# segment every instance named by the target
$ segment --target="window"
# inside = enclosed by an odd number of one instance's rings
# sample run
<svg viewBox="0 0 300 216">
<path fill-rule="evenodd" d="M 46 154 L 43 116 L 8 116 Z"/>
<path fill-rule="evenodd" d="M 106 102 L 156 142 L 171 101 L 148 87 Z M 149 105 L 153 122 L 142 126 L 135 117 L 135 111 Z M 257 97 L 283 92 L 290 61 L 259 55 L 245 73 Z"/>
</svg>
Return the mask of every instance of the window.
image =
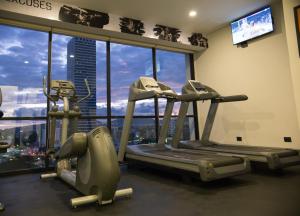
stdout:
<svg viewBox="0 0 300 216">
<path fill-rule="evenodd" d="M 46 120 L 7 120 L 5 121 L 0 121 L 0 139 L 1 141 L 11 145 L 5 153 L 0 153 L 0 173 L 10 171 L 26 169 L 39 168 L 43 168 L 45 164 L 46 134 Z"/>
<path fill-rule="evenodd" d="M 177 94 L 181 94 L 181 88 L 185 85 L 187 80 L 190 79 L 189 60 L 189 56 L 183 53 L 173 52 L 161 50 L 156 50 L 156 59 L 157 65 L 156 63 L 157 73 L 157 80 L 166 84 L 172 88 Z M 194 128 L 193 124 L 188 123 L 194 118 L 192 118 L 193 112 L 192 103 L 191 103 L 188 111 L 189 117 L 185 121 L 182 138 L 186 140 L 194 137 Z M 159 115 L 163 117 L 166 104 L 166 100 L 162 99 L 158 100 L 159 111 Z M 172 118 L 170 124 L 169 133 L 168 137 L 171 138 L 175 131 L 176 118 Z M 180 102 L 175 102 L 172 115 L 177 116 L 179 112 L 180 106 Z"/>
<path fill-rule="evenodd" d="M 126 112 L 126 108 L 128 99 L 129 89 L 130 85 L 141 76 L 148 76 L 153 77 L 152 50 L 148 48 L 111 43 L 111 92 L 112 104 L 111 102 L 112 115 L 117 116 L 124 116 Z M 135 109 L 134 115 L 148 115 L 154 116 L 154 99 L 149 100 L 137 101 Z"/>
<path fill-rule="evenodd" d="M 52 51 L 52 72 L 51 74 L 52 80 L 69 80 L 73 82 L 75 86 L 77 95 L 81 98 L 87 95 L 88 93 L 84 80 L 87 79 L 91 90 L 91 96 L 79 104 L 80 106 L 83 117 L 92 116 L 107 116 L 106 82 L 106 43 L 102 41 L 98 41 L 91 39 L 67 36 L 57 34 L 53 34 Z"/>
<path fill-rule="evenodd" d="M 11 145 L 7 152 L 0 154 L 0 172 L 4 172 L 24 169 L 41 168 L 45 166 L 44 162 L 46 139 L 46 123 L 45 119 L 47 114 L 47 100 L 43 94 L 42 83 L 43 76 L 47 76 L 48 64 L 48 33 L 44 32 L 13 27 L 0 25 L 0 86 L 3 96 L 3 103 L 1 108 L 4 112 L 4 117 L 0 122 L 0 141 L 5 142 Z"/>
<path fill-rule="evenodd" d="M 0 121 L 0 140 L 12 145 L 6 153 L 0 153 L 0 172 L 49 167 L 54 163 L 46 163 L 45 158 L 47 134 L 47 110 L 52 107 L 47 107 L 47 99 L 43 93 L 42 80 L 44 76 L 48 77 L 52 80 L 70 80 L 75 84 L 76 92 L 79 98 L 88 94 L 85 84 L 84 79 L 88 80 L 91 91 L 91 97 L 79 104 L 82 114 L 78 122 L 78 132 L 88 132 L 98 126 L 107 126 L 111 131 L 116 148 L 118 148 L 126 110 L 130 85 L 141 76 L 153 77 L 174 89 L 177 93 L 181 93 L 181 88 L 190 77 L 189 58 L 186 54 L 136 46 L 113 43 L 86 38 L 70 36 L 15 27 L 0 25 L 0 85 L 3 95 L 3 103 L 1 108 L 5 115 Z M 136 101 L 135 110 L 129 140 L 129 145 L 133 144 L 152 143 L 156 142 L 166 100 L 161 99 L 158 103 L 153 99 Z M 182 139 L 188 139 L 194 136 L 194 117 L 191 106 L 185 121 Z M 168 134 L 168 140 L 172 140 L 180 103 L 176 103 Z M 60 149 L 61 120 L 57 120 L 55 145 L 56 149 Z M 68 132 L 70 136 L 73 122 L 71 119 Z M 157 63 L 156 67 L 152 66 L 154 61 Z M 51 72 L 47 67 L 51 63 Z M 50 42 L 52 49 L 48 50 Z M 51 52 L 51 58 L 49 58 L 48 52 Z M 61 107 L 63 102 L 57 103 Z"/>
<path fill-rule="evenodd" d="M 89 117 L 101 116 L 106 117 L 107 115 L 107 91 L 106 68 L 106 42 L 86 38 L 74 37 L 57 34 L 53 34 L 52 51 L 52 72 L 51 74 L 52 80 L 60 79 L 65 80 L 69 80 L 73 82 L 75 86 L 77 95 L 79 99 L 85 97 L 88 93 L 84 79 L 87 79 L 91 92 L 91 96 L 83 101 L 79 103 L 80 108 L 82 115 L 81 119 L 78 123 L 78 131 L 88 132 L 99 125 L 98 119 Z M 62 102 L 57 103 L 62 106 Z M 70 120 L 70 127 L 72 123 Z M 61 132 L 57 130 L 59 134 Z"/>
<path fill-rule="evenodd" d="M 131 129 L 129 136 L 129 145 L 144 144 L 151 143 L 155 143 L 156 139 L 155 118 L 134 118 L 132 122 Z M 111 130 L 114 142 L 114 143 L 118 149 L 120 142 L 120 141 L 124 120 L 124 118 L 114 118 L 116 119 L 112 119 L 112 130 Z"/>
<path fill-rule="evenodd" d="M 181 140 L 190 140 L 190 139 L 195 137 L 195 128 L 194 117 L 186 117 L 184 121 L 184 125 L 183 130 L 181 137 Z M 177 118 L 176 117 L 172 117 L 174 118 L 171 118 L 168 129 L 167 139 L 167 143 L 170 144 L 171 144 L 172 140 L 173 135 L 174 137 L 176 126 L 176 122 Z M 163 120 L 163 118 L 160 118 L 159 123 L 160 128 L 161 128 Z"/>
<path fill-rule="evenodd" d="M 43 76 L 47 76 L 48 58 L 48 33 L 25 29 L 0 25 L 0 85 L 3 95 L 3 104 L 1 108 L 3 110 L 5 117 L 39 117 L 46 116 L 46 99 L 43 94 L 42 85 Z"/>
<path fill-rule="evenodd" d="M 112 118 L 111 129 L 116 147 L 118 148 L 120 140 L 125 115 L 127 106 L 130 85 L 140 77 L 145 76 L 153 77 L 152 49 L 148 48 L 118 44 L 112 43 L 111 47 L 111 104 L 112 116 L 116 116 L 119 118 Z M 134 118 L 132 123 L 130 136 L 129 139 L 129 144 L 137 144 L 153 142 L 156 140 L 155 119 L 154 99 L 137 101 L 135 107 L 134 116 L 142 116 L 153 117 L 151 118 Z"/>
</svg>

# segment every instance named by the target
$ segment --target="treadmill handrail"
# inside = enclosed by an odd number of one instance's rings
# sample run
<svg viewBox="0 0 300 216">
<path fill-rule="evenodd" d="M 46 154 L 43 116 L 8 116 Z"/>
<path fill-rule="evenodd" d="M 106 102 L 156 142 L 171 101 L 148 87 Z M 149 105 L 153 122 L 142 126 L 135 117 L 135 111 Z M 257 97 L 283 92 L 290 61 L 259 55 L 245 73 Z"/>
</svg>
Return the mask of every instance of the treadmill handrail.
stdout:
<svg viewBox="0 0 300 216">
<path fill-rule="evenodd" d="M 213 92 L 209 92 L 207 93 L 203 93 L 201 94 L 197 93 L 193 93 L 183 94 L 179 96 L 178 95 L 178 100 L 181 101 L 187 102 L 203 100 L 212 100 L 220 96 L 218 95 L 220 94 Z"/>
<path fill-rule="evenodd" d="M 212 102 L 217 103 L 233 102 L 239 101 L 243 101 L 248 100 L 248 96 L 244 95 L 233 95 L 231 96 L 222 96 L 212 99 Z"/>
</svg>

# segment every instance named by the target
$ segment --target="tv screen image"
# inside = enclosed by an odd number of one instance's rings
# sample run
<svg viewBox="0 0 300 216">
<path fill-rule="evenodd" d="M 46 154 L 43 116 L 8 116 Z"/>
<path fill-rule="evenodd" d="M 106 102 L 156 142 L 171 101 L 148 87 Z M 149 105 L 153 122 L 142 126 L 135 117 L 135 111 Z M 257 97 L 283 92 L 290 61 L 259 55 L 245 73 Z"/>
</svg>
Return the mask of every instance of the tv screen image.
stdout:
<svg viewBox="0 0 300 216">
<path fill-rule="evenodd" d="M 266 8 L 246 16 L 235 21 L 231 23 L 231 28 L 233 40 L 233 44 L 238 44 L 257 37 L 268 33 L 273 31 L 274 30 L 272 17 L 271 9 L 270 7 L 266 7 Z"/>
</svg>

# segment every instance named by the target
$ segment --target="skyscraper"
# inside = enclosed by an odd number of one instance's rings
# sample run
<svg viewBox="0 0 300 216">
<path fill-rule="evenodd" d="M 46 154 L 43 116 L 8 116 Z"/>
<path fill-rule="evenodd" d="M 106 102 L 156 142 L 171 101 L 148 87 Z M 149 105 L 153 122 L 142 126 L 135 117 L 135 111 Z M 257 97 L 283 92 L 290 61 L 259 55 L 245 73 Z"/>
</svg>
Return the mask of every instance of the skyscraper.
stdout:
<svg viewBox="0 0 300 216">
<path fill-rule="evenodd" d="M 81 109 L 82 116 L 96 116 L 96 41 L 82 38 L 74 37 L 68 42 L 67 53 L 67 79 L 73 82 L 76 88 L 76 93 L 80 99 L 88 94 L 84 80 L 84 78 L 88 80 L 91 91 L 91 96 L 79 104 Z M 96 120 L 81 120 L 78 124 L 78 131 L 88 131 L 96 127 Z"/>
</svg>

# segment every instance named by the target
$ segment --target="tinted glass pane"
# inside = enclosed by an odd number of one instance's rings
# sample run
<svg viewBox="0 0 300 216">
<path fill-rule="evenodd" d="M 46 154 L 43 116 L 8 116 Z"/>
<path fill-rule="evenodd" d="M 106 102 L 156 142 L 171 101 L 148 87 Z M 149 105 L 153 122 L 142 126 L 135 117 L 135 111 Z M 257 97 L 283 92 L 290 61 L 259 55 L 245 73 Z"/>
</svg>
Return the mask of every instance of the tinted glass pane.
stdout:
<svg viewBox="0 0 300 216">
<path fill-rule="evenodd" d="M 91 91 L 91 96 L 80 104 L 82 115 L 85 116 L 106 115 L 107 110 L 106 99 L 106 42 L 83 38 L 73 37 L 63 35 L 53 34 L 52 51 L 52 80 L 71 80 L 75 85 L 77 95 L 81 98 L 88 94 L 84 79 L 88 80 Z"/>
<path fill-rule="evenodd" d="M 131 129 L 129 137 L 129 145 L 152 143 L 156 142 L 155 122 L 155 118 L 134 118 L 133 120 Z M 125 119 L 119 118 L 117 119 L 112 119 L 112 135 L 117 149 L 119 147 L 120 139 L 122 131 L 124 120 Z"/>
<path fill-rule="evenodd" d="M 105 119 L 79 119 L 77 127 L 77 132 L 88 132 L 97 127 L 98 126 L 107 126 L 107 120 Z M 61 144 L 60 140 L 61 132 L 62 121 L 60 120 L 58 120 L 56 125 L 56 129 L 55 148 L 58 150 L 60 148 Z M 72 135 L 76 129 L 74 125 L 74 121 L 72 119 L 69 123 L 68 132 L 68 136 Z"/>
<path fill-rule="evenodd" d="M 24 121 L 19 120 L 17 121 L 0 121 L 0 143 L 6 143 L 12 145 L 7 150 L 7 152 L 0 152 L 0 172 L 12 171 L 26 169 L 37 168 L 41 168 L 45 166 L 44 162 L 46 141 L 46 122 L 41 120 L 36 121 L 22 120 Z"/>
<path fill-rule="evenodd" d="M 141 76 L 153 76 L 152 55 L 152 49 L 140 47 L 111 43 L 111 79 L 112 115 L 125 115 L 128 98 L 129 88 L 130 85 Z M 154 115 L 154 99 L 140 101 L 136 102 L 135 115 Z"/>
<path fill-rule="evenodd" d="M 157 64 L 157 79 L 170 87 L 174 90 L 179 94 L 181 93 L 181 90 L 184 85 L 189 77 L 190 71 L 186 62 L 188 58 L 187 54 L 175 52 L 165 51 L 161 50 L 157 50 L 156 52 Z M 159 112 L 161 115 L 164 113 L 165 103 L 163 100 L 159 100 Z M 180 104 L 176 103 L 174 107 L 173 114 L 176 115 L 178 114 Z"/>
<path fill-rule="evenodd" d="M 184 140 L 192 140 L 195 138 L 194 117 L 186 117 L 184 123 L 183 131 L 182 134 L 181 139 Z M 171 119 L 169 126 L 167 139 L 167 143 L 171 143 L 174 133 L 175 135 L 176 124 L 177 118 L 175 117 Z M 160 118 L 160 122 L 159 123 L 161 128 L 162 124 L 162 118 Z"/>
<path fill-rule="evenodd" d="M 25 29 L 0 25 L 0 86 L 3 92 L 3 105 L 1 109 L 3 110 L 6 117 L 29 117 L 46 116 L 46 99 L 43 94 L 42 87 L 42 78 L 47 74 L 48 62 L 48 33 Z"/>
</svg>

